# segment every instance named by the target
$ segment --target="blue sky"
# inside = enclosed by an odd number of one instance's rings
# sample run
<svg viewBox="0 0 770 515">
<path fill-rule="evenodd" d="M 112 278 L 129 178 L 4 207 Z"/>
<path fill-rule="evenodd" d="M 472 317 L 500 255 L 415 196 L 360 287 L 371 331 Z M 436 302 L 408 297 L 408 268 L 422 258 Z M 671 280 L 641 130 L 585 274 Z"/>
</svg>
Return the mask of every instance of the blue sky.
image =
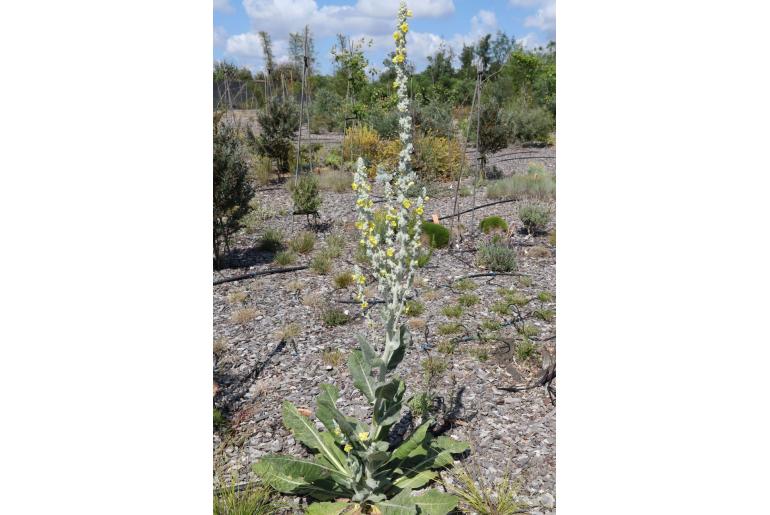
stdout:
<svg viewBox="0 0 770 515">
<path fill-rule="evenodd" d="M 288 58 L 288 32 L 301 32 L 305 24 L 309 25 L 315 41 L 318 66 L 323 73 L 330 73 L 333 68 L 329 52 L 339 32 L 355 38 L 365 37 L 374 41 L 366 53 L 372 66 L 381 70 L 383 59 L 393 47 L 392 35 L 399 0 L 214 0 L 214 60 L 226 59 L 255 71 L 263 69 L 262 49 L 257 33 L 263 29 L 271 35 L 275 57 L 279 62 Z M 459 51 L 463 43 L 471 44 L 484 34 L 502 30 L 527 46 L 542 45 L 555 38 L 555 0 L 492 0 L 482 1 L 460 0 L 415 0 L 408 4 L 414 13 L 407 40 L 409 56 L 420 72 L 425 66 L 427 57 L 444 45 Z"/>
</svg>

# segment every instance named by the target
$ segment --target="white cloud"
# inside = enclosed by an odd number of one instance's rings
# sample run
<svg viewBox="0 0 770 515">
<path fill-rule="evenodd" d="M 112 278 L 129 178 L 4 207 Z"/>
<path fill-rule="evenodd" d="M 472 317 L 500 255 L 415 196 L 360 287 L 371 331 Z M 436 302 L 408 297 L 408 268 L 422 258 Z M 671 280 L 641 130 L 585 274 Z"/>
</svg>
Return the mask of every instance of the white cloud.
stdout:
<svg viewBox="0 0 770 515">
<path fill-rule="evenodd" d="M 254 33 L 245 33 L 231 36 L 226 40 L 226 52 L 229 54 L 245 57 L 262 57 L 262 44 L 258 35 Z"/>
<path fill-rule="evenodd" d="M 489 33 L 494 33 L 497 28 L 497 20 L 494 12 L 486 10 L 480 10 L 476 15 L 471 18 L 471 34 L 475 39 Z"/>
<path fill-rule="evenodd" d="M 529 16 L 524 20 L 524 25 L 528 27 L 535 27 L 546 33 L 546 36 L 551 39 L 555 38 L 556 22 L 556 15 L 555 0 L 545 0 L 535 15 Z"/>
<path fill-rule="evenodd" d="M 234 10 L 232 6 L 228 0 L 213 0 L 213 10 L 218 11 L 224 12 L 230 14 L 234 12 Z"/>
<path fill-rule="evenodd" d="M 227 31 L 221 26 L 215 26 L 213 33 L 213 43 L 215 47 L 221 46 L 226 43 L 227 37 Z"/>
<path fill-rule="evenodd" d="M 364 14 L 377 17 L 395 18 L 398 11 L 400 0 L 358 0 L 356 6 L 357 10 Z M 452 14 L 455 10 L 453 0 L 424 0 L 409 6 L 412 10 L 415 17 L 438 17 Z"/>
<path fill-rule="evenodd" d="M 536 5 L 543 3 L 543 0 L 509 0 L 509 2 L 512 6 L 519 7 L 528 7 Z"/>
</svg>

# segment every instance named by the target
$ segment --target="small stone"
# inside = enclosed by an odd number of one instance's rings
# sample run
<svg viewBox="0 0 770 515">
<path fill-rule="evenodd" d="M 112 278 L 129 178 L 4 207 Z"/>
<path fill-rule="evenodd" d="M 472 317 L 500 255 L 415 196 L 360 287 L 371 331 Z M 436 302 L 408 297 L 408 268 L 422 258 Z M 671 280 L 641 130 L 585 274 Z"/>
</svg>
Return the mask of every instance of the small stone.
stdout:
<svg viewBox="0 0 770 515">
<path fill-rule="evenodd" d="M 269 450 L 273 452 L 277 452 L 281 451 L 283 447 L 283 443 L 282 441 L 277 439 L 270 444 L 269 449 Z"/>
<path fill-rule="evenodd" d="M 545 507 L 550 509 L 554 507 L 555 505 L 555 498 L 549 493 L 545 493 L 540 496 L 540 503 Z"/>
</svg>

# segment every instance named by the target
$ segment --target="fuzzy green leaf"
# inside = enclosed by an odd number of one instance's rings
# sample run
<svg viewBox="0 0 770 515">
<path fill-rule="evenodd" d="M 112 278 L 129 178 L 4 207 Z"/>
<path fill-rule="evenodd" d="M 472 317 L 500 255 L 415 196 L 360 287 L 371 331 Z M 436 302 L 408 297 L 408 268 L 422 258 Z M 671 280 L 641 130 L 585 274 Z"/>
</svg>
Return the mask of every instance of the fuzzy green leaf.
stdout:
<svg viewBox="0 0 770 515">
<path fill-rule="evenodd" d="M 432 489 L 420 496 L 413 498 L 418 507 L 419 513 L 429 515 L 445 515 L 455 509 L 458 503 L 458 499 L 454 496 L 450 494 L 440 492 Z"/>
<path fill-rule="evenodd" d="M 340 461 L 335 453 L 336 445 L 330 445 L 330 440 L 322 438 L 310 419 L 300 414 L 291 402 L 285 401 L 283 404 L 283 420 L 286 427 L 291 430 L 295 437 L 301 442 L 310 448 L 317 450 L 322 453 L 337 470 L 344 475 L 350 475 L 344 464 L 344 461 Z"/>
<path fill-rule="evenodd" d="M 377 385 L 376 381 L 371 375 L 371 368 L 366 362 L 361 351 L 357 350 L 350 353 L 349 368 L 354 381 L 354 386 L 361 391 L 371 404 L 374 402 Z"/>
<path fill-rule="evenodd" d="M 416 514 L 416 505 L 411 495 L 411 489 L 406 488 L 397 495 L 390 499 L 375 504 L 376 507 L 380 509 L 382 515 L 412 515 Z"/>
<path fill-rule="evenodd" d="M 351 441 L 356 440 L 358 431 L 356 429 L 360 424 L 356 421 L 352 421 L 343 415 L 329 399 L 318 398 L 318 406 L 321 407 L 329 413 L 340 429 L 343 434 Z"/>
<path fill-rule="evenodd" d="M 393 482 L 393 486 L 402 489 L 407 488 L 416 489 L 421 487 L 433 480 L 438 474 L 436 471 L 424 470 L 412 476 L 401 476 Z"/>
<path fill-rule="evenodd" d="M 391 460 L 392 461 L 404 459 L 414 450 L 422 445 L 426 438 L 428 429 L 432 423 L 432 420 L 428 420 L 419 426 L 406 441 L 405 441 L 393 452 Z"/>
<path fill-rule="evenodd" d="M 357 505 L 347 502 L 317 502 L 309 505 L 305 513 L 311 515 L 339 515 L 348 510 L 355 507 Z"/>
<path fill-rule="evenodd" d="M 375 367 L 379 363 L 381 363 L 377 354 L 373 347 L 369 343 L 364 336 L 358 335 L 357 337 L 363 356 L 370 367 Z"/>
<path fill-rule="evenodd" d="M 276 490 L 283 493 L 294 493 L 315 480 L 328 476 L 330 472 L 335 470 L 324 465 L 297 458 L 286 456 L 271 455 L 263 457 L 252 467 L 255 473 L 261 477 L 264 482 Z"/>
<path fill-rule="evenodd" d="M 466 451 L 470 448 L 468 443 L 463 441 L 458 441 L 448 437 L 444 436 L 440 436 L 432 442 L 432 446 L 441 450 L 446 450 L 453 454 L 457 454 L 462 453 Z"/>
<path fill-rule="evenodd" d="M 333 417 L 327 408 L 320 403 L 321 399 L 326 400 L 328 404 L 335 405 L 339 397 L 339 392 L 336 386 L 324 383 L 319 386 L 321 390 L 321 394 L 317 397 L 316 416 L 324 425 L 328 431 L 333 432 L 336 428 Z"/>
<path fill-rule="evenodd" d="M 400 332 L 399 336 L 400 340 L 400 345 L 392 354 L 387 364 L 387 370 L 391 371 L 397 367 L 404 358 L 406 350 L 411 344 L 411 335 L 405 323 L 400 328 Z"/>
</svg>

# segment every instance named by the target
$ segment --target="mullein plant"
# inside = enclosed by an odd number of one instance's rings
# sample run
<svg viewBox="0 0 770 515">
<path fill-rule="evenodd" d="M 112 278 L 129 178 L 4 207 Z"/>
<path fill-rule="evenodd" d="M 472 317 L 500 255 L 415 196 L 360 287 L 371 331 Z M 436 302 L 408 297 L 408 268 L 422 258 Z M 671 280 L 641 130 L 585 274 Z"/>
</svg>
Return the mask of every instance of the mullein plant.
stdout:
<svg viewBox="0 0 770 515">
<path fill-rule="evenodd" d="M 390 375 L 402 360 L 412 339 L 406 325 L 399 325 L 407 293 L 411 287 L 420 247 L 420 223 L 425 199 L 424 189 L 415 197 L 408 194 L 417 178 L 411 167 L 411 123 L 405 71 L 407 20 L 411 13 L 402 1 L 399 9 L 394 62 L 397 74 L 395 84 L 399 101 L 401 150 L 397 169 L 391 172 L 379 169 L 375 180 L 383 186 L 386 202 L 382 212 L 376 218 L 370 194 L 372 190 L 363 160 L 359 158 L 352 188 L 357 192 L 357 226 L 381 294 L 385 300 L 382 311 L 385 332 L 384 343 L 379 350 L 363 337 L 359 337 L 360 349 L 351 352 L 348 366 L 355 386 L 372 406 L 371 424 L 344 415 L 335 407 L 340 391 L 333 385 L 321 384 L 315 414 L 327 431 L 319 431 L 309 417 L 303 416 L 291 402 L 283 402 L 283 420 L 294 436 L 315 454 L 310 460 L 278 455 L 264 456 L 254 467 L 255 472 L 270 486 L 283 493 L 309 496 L 321 501 L 310 504 L 306 513 L 315 514 L 365 513 L 389 515 L 426 514 L 444 515 L 457 507 L 457 497 L 434 490 L 413 497 L 412 490 L 425 486 L 436 478 L 439 470 L 454 464 L 453 454 L 466 453 L 469 445 L 444 436 L 435 437 L 428 431 L 434 420 L 427 420 L 396 446 L 390 446 L 390 429 L 401 418 L 402 402 L 406 387 L 403 381 Z M 358 287 L 357 298 L 365 311 L 368 306 L 363 289 L 366 279 L 358 267 L 354 273 Z"/>
</svg>

